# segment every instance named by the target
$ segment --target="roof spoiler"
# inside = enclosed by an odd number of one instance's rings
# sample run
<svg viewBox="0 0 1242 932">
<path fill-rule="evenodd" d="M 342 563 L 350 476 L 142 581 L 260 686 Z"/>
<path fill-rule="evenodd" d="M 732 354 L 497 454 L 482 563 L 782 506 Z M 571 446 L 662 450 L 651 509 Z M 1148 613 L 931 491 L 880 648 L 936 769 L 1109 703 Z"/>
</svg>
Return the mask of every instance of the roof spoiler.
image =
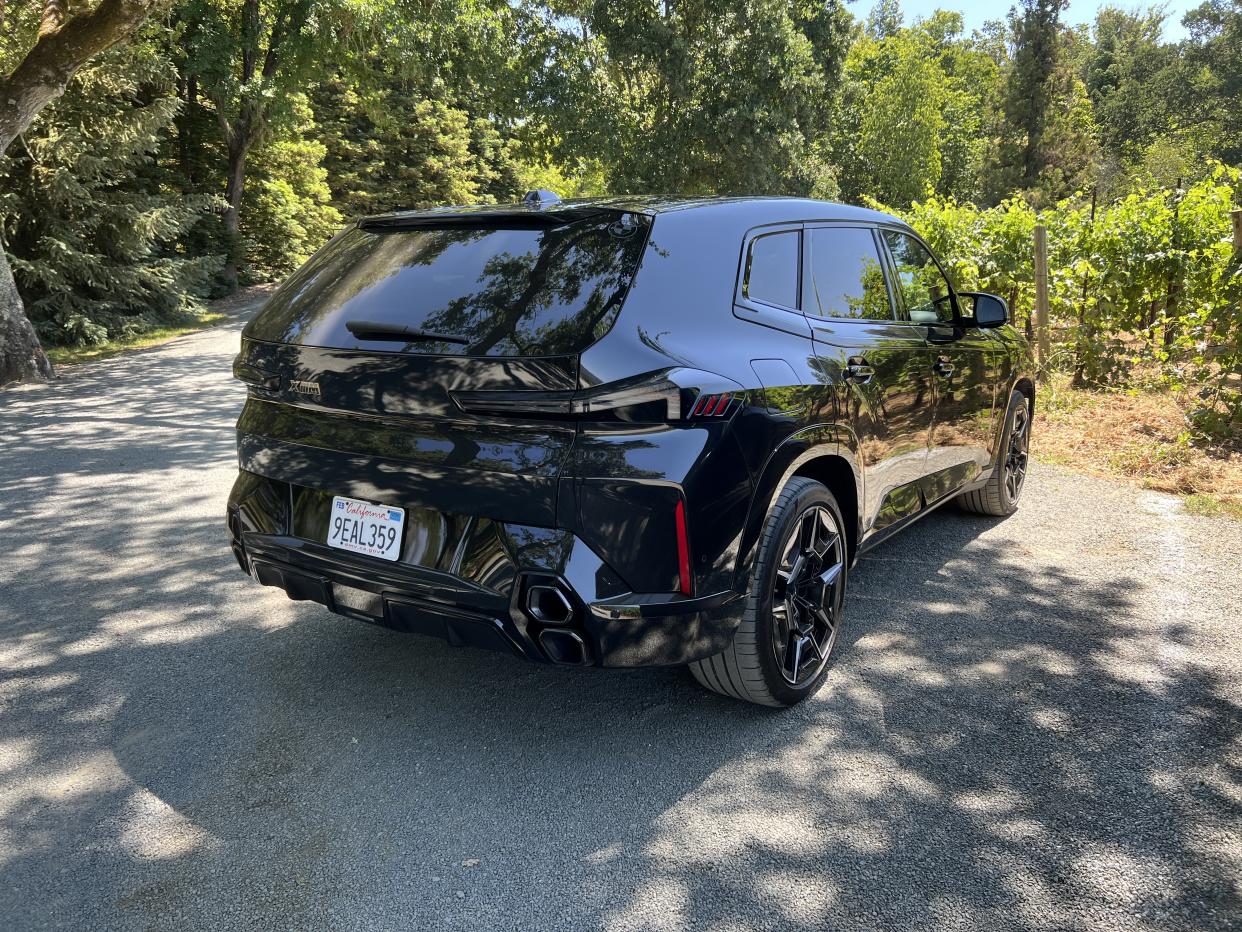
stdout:
<svg viewBox="0 0 1242 932">
<path fill-rule="evenodd" d="M 619 213 L 623 211 L 598 205 L 563 205 L 557 200 L 552 210 L 546 201 L 532 201 L 522 206 L 498 209 L 488 208 L 442 209 L 426 211 L 402 211 L 362 219 L 357 223 L 360 229 L 378 231 L 427 228 L 460 227 L 459 226 L 510 229 L 542 229 L 560 226 L 590 218 Z"/>
</svg>

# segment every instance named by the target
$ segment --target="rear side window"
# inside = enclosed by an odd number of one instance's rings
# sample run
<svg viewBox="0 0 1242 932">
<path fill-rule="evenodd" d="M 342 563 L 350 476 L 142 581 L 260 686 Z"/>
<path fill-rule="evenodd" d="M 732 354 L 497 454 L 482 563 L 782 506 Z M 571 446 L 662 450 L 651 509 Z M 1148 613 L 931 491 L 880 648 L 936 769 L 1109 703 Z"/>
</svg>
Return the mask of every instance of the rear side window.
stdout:
<svg viewBox="0 0 1242 932">
<path fill-rule="evenodd" d="M 800 233 L 796 231 L 785 231 L 756 237 L 751 242 L 748 257 L 743 289 L 743 294 L 747 299 L 797 310 L 798 300 L 800 249 Z"/>
<path fill-rule="evenodd" d="M 246 331 L 255 340 L 339 348 L 482 356 L 545 356 L 578 354 L 611 328 L 640 261 L 649 225 L 647 218 L 630 215 L 637 223 L 619 223 L 615 211 L 549 227 L 450 225 L 345 230 L 289 278 Z M 452 340 L 382 341 L 357 338 L 346 326 L 350 321 L 402 326 L 427 333 L 451 336 Z"/>
<path fill-rule="evenodd" d="M 810 229 L 810 264 L 808 278 L 809 298 L 805 313 L 834 318 L 892 319 L 893 313 L 876 242 L 869 229 L 829 227 Z"/>
</svg>

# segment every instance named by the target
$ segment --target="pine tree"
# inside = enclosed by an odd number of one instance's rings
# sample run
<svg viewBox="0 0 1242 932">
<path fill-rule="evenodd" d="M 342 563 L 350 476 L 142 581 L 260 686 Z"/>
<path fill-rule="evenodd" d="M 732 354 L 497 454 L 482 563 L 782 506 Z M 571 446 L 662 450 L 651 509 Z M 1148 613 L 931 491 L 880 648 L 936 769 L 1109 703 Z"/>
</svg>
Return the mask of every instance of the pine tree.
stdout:
<svg viewBox="0 0 1242 932">
<path fill-rule="evenodd" d="M 1007 125 L 1002 145 L 1002 170 L 999 180 L 1002 193 L 1017 187 L 1029 189 L 1035 187 L 1045 163 L 1044 137 L 1053 93 L 1052 79 L 1056 70 L 1059 50 L 1060 14 L 1067 6 L 1067 0 L 1023 0 L 1011 14 L 1013 50 L 1004 103 L 1004 112 Z"/>
<path fill-rule="evenodd" d="M 62 98 L 45 108 L 0 165 L 0 217 L 17 284 L 28 314 L 42 338 L 53 343 L 88 344 L 136 333 L 155 325 L 187 318 L 200 307 L 196 293 L 219 262 L 214 256 L 186 257 L 177 246 L 180 239 L 211 207 L 211 199 L 171 193 L 152 155 L 166 139 L 179 102 L 173 92 L 175 76 L 171 63 L 147 40 L 108 50 L 74 77 Z"/>
</svg>

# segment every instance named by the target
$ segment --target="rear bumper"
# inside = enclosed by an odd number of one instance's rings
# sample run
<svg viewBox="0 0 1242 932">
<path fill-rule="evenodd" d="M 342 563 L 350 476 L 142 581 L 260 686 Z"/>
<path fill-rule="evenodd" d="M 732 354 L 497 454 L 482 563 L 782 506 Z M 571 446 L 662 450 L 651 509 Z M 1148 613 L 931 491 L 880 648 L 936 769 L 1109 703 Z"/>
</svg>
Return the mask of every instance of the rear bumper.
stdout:
<svg viewBox="0 0 1242 932">
<path fill-rule="evenodd" d="M 398 630 L 440 637 L 455 645 L 506 651 L 532 661 L 607 667 L 680 665 L 718 653 L 728 646 L 741 621 L 744 597 L 732 590 L 691 598 L 674 593 L 640 594 L 628 592 L 598 556 L 571 532 L 472 519 L 447 529 L 436 562 L 408 548 L 401 561 L 391 563 L 340 551 L 286 532 L 291 525 L 289 486 L 242 472 L 229 503 L 228 522 L 232 546 L 241 568 L 261 583 L 282 589 L 291 599 L 314 601 L 341 615 Z"/>
</svg>

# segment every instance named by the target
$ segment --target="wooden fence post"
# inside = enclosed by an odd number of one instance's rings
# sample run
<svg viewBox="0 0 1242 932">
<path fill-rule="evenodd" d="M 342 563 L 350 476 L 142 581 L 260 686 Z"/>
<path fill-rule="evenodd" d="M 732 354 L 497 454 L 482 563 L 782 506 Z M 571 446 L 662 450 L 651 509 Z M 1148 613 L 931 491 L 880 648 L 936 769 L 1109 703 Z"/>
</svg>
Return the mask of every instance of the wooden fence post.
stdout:
<svg viewBox="0 0 1242 932">
<path fill-rule="evenodd" d="M 1233 247 L 1235 254 L 1242 255 L 1242 209 L 1233 209 L 1231 213 L 1233 240 Z"/>
<path fill-rule="evenodd" d="M 1037 345 L 1037 365 L 1041 372 L 1045 371 L 1049 360 L 1050 350 L 1048 326 L 1049 310 L 1047 242 L 1047 228 L 1041 224 L 1034 228 L 1034 246 L 1035 302 L 1035 325 Z"/>
</svg>

